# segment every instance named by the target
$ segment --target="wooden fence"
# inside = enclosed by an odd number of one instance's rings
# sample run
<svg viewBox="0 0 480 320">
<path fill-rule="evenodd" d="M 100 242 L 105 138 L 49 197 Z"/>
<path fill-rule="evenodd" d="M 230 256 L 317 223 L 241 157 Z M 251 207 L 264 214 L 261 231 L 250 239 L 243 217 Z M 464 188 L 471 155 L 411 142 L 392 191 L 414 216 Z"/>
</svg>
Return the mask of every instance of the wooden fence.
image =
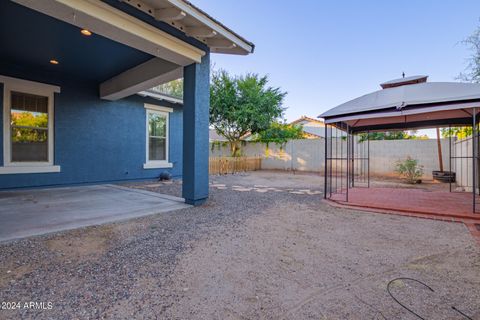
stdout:
<svg viewBox="0 0 480 320">
<path fill-rule="evenodd" d="M 241 172 L 261 170 L 261 157 L 209 157 L 209 174 L 231 174 Z"/>
</svg>

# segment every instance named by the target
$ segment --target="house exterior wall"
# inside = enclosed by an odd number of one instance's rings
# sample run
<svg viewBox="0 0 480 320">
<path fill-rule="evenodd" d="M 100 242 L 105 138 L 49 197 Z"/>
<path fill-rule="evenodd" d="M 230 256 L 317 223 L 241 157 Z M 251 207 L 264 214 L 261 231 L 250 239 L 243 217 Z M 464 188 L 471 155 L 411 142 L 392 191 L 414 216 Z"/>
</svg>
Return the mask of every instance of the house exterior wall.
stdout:
<svg viewBox="0 0 480 320">
<path fill-rule="evenodd" d="M 3 165 L 4 161 L 3 156 L 3 112 L 3 99 L 4 87 L 3 83 L 0 83 L 0 165 Z"/>
<path fill-rule="evenodd" d="M 54 164 L 61 167 L 60 173 L 10 174 L 0 174 L 0 189 L 9 188 L 107 182 L 127 180 L 155 178 L 163 171 L 168 171 L 175 177 L 182 177 L 183 109 L 165 102 L 134 95 L 114 102 L 101 100 L 98 93 L 98 84 L 72 81 L 68 77 L 24 70 L 13 70 L 0 67 L 0 74 L 12 77 L 61 86 L 61 92 L 55 94 L 54 109 Z M 146 111 L 144 103 L 175 108 L 169 115 L 169 161 L 174 166 L 169 169 L 144 169 L 143 166 L 146 161 Z M 3 127 L 0 131 L 0 164 L 3 165 Z M 3 99 L 0 99 L 0 121 L 3 114 Z M 3 85 L 0 91 L 3 96 Z"/>
</svg>

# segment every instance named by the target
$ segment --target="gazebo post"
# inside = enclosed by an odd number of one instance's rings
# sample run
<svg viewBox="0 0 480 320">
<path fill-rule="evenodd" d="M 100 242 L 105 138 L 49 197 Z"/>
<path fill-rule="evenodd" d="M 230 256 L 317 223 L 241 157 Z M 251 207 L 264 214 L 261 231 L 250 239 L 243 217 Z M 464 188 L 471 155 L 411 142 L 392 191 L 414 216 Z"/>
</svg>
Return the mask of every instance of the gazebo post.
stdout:
<svg viewBox="0 0 480 320">
<path fill-rule="evenodd" d="M 332 159 L 333 153 L 333 125 L 330 125 L 330 156 L 331 160 L 330 167 L 330 176 L 329 180 L 330 180 L 329 188 L 330 198 L 332 197 L 332 189 L 333 183 L 332 179 L 333 167 L 333 157 Z"/>
<path fill-rule="evenodd" d="M 324 156 L 325 160 L 324 167 L 324 199 L 328 198 L 327 197 L 327 190 L 328 164 L 328 140 L 328 126 L 329 125 L 325 124 L 325 137 Z"/>
<path fill-rule="evenodd" d="M 338 128 L 336 125 L 335 130 L 335 180 L 335 193 L 339 190 L 338 185 L 338 163 L 339 159 L 338 152 Z M 340 143 L 340 157 L 344 156 L 343 155 L 343 145 L 341 141 Z M 340 168 L 340 173 L 342 174 L 343 165 L 343 161 L 341 160 L 340 159 L 341 170 Z M 340 183 L 340 190 L 342 189 L 343 185 L 343 180 L 341 180 Z M 332 181 L 332 186 L 333 184 L 333 179 Z M 333 137 L 333 132 L 332 135 Z"/>
<path fill-rule="evenodd" d="M 473 212 L 474 214 L 476 210 L 476 198 L 476 166 L 477 159 L 476 151 L 477 153 L 476 142 L 476 134 L 477 136 L 476 127 L 476 108 L 473 108 L 472 123 L 472 192 L 473 198 L 472 202 Z"/>
<path fill-rule="evenodd" d="M 367 185 L 369 189 L 370 187 L 370 141 L 369 136 L 370 138 L 369 131 L 367 131 L 367 167 L 368 165 L 367 170 L 368 175 L 367 180 Z"/>
<path fill-rule="evenodd" d="M 351 160 L 351 185 L 352 189 L 354 187 L 355 171 L 355 151 L 354 147 L 355 141 L 355 137 L 353 133 L 352 132 L 351 141 L 351 153 L 352 151 Z"/>
<path fill-rule="evenodd" d="M 452 168 L 451 161 L 452 163 L 451 146 L 451 125 L 449 125 L 448 135 L 449 137 L 449 174 L 451 177 Z M 450 177 L 449 182 L 449 192 L 452 192 L 452 180 Z"/>
<path fill-rule="evenodd" d="M 347 138 L 347 151 L 346 149 L 347 155 L 347 159 L 346 164 L 347 162 L 346 171 L 346 183 L 347 181 L 346 188 L 346 202 L 348 202 L 349 191 L 350 173 L 349 167 L 350 155 L 350 132 L 348 123 L 346 124 Z"/>
</svg>

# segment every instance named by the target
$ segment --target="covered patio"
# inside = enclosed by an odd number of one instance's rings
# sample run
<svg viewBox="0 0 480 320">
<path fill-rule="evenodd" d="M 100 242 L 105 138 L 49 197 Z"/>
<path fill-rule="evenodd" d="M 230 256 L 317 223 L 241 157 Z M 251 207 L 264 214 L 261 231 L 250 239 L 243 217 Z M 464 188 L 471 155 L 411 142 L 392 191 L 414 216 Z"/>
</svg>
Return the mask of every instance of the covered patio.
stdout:
<svg viewBox="0 0 480 320">
<path fill-rule="evenodd" d="M 141 0 L 129 1 L 105 0 L 71 1 L 47 0 L 43 1 L 11 0 L 0 2 L 0 37 L 3 43 L 0 53 L 0 189 L 6 189 L 100 183 L 158 178 L 162 172 L 183 180 L 183 197 L 188 204 L 200 205 L 208 199 L 208 127 L 210 64 L 210 53 L 245 55 L 253 52 L 255 46 L 188 1 Z M 150 89 L 177 79 L 183 79 L 183 99 L 167 99 L 163 96 L 143 94 Z"/>
<path fill-rule="evenodd" d="M 254 45 L 199 8 L 184 0 L 81 0 L 9 0 L 0 2 L 0 131 L 0 241 L 90 225 L 205 204 L 209 193 L 208 176 L 210 80 L 210 53 L 246 55 L 254 52 Z M 157 180 L 161 177 L 182 180 L 181 198 L 122 189 L 111 184 L 126 181 Z M 147 94 L 153 88 L 181 78 L 183 91 L 181 99 L 173 99 L 167 95 Z"/>
<path fill-rule="evenodd" d="M 184 203 L 184 199 L 168 195 L 109 184 L 102 185 L 78 186 L 71 187 L 0 191 L 0 242 L 32 236 L 118 221 L 187 208 L 191 206 Z"/>
<path fill-rule="evenodd" d="M 319 116 L 325 119 L 325 199 L 338 205 L 375 211 L 452 221 L 460 221 L 470 223 L 480 223 L 479 168 L 479 137 L 478 130 L 480 106 L 480 84 L 463 83 L 427 82 L 427 76 L 415 76 L 390 81 L 381 84 L 382 89 L 352 100 L 327 111 Z M 374 187 L 371 183 L 370 170 L 370 134 L 374 132 L 413 130 L 431 128 L 452 128 L 455 127 L 472 127 L 472 134 L 468 150 L 458 151 L 452 147 L 455 139 L 450 133 L 448 150 L 442 150 L 448 154 L 444 172 L 454 176 L 457 168 L 461 167 L 468 174 L 468 187 L 459 188 L 454 178 L 450 179 L 449 186 L 443 190 L 424 190 L 417 188 Z M 431 159 L 432 163 L 441 160 Z"/>
</svg>

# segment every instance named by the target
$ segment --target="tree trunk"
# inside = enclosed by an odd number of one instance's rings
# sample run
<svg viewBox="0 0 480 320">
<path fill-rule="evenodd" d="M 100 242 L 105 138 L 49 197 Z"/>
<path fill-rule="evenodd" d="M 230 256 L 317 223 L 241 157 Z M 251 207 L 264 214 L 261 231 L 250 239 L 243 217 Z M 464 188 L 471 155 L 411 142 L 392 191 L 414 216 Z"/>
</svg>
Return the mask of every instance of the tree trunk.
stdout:
<svg viewBox="0 0 480 320">
<path fill-rule="evenodd" d="M 238 141 L 229 141 L 230 145 L 231 156 L 234 157 L 236 157 L 238 152 Z"/>
</svg>

